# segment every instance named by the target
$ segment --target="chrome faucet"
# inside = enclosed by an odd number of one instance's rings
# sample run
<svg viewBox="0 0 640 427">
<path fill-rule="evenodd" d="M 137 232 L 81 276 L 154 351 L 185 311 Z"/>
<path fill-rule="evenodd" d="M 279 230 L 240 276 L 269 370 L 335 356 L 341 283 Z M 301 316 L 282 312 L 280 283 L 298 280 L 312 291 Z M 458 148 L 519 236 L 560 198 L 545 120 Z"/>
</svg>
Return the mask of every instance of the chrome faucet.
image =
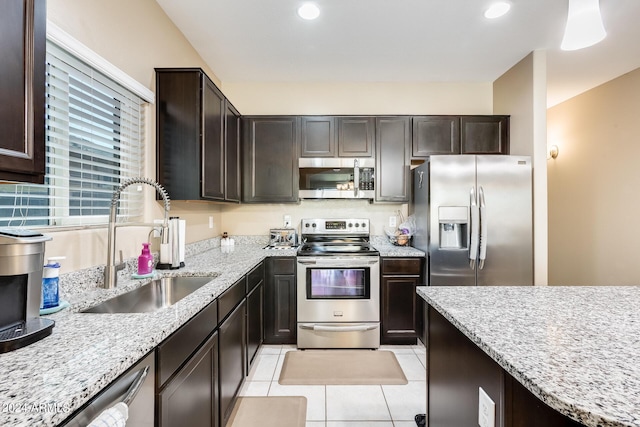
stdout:
<svg viewBox="0 0 640 427">
<path fill-rule="evenodd" d="M 137 177 L 129 179 L 122 183 L 114 193 L 112 197 L 109 217 L 108 232 L 107 260 L 104 272 L 104 281 L 103 288 L 110 289 L 114 288 L 117 284 L 117 272 L 123 269 L 125 265 L 122 260 L 122 253 L 120 257 L 120 263 L 116 265 L 115 254 L 117 208 L 121 193 L 127 187 L 134 184 L 146 184 L 155 188 L 164 200 L 164 220 L 161 227 L 161 244 L 168 244 L 169 235 L 168 226 L 170 203 L 168 194 L 164 188 L 156 182 L 150 179 L 141 177 Z M 132 226 L 141 224 L 128 224 Z M 155 226 L 153 223 L 149 225 Z"/>
</svg>

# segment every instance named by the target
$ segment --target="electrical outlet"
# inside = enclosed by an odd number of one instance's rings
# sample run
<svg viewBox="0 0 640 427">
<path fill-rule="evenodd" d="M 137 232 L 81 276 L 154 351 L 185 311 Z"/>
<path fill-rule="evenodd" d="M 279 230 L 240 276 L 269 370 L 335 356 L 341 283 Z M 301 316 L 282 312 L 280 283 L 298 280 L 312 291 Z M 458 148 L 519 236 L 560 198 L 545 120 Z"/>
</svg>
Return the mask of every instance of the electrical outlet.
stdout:
<svg viewBox="0 0 640 427">
<path fill-rule="evenodd" d="M 389 219 L 389 227 L 395 228 L 397 225 L 397 220 L 396 216 L 390 216 Z"/>
<path fill-rule="evenodd" d="M 214 225 L 214 220 L 213 216 L 209 216 L 209 228 L 212 229 L 213 229 Z"/>
<path fill-rule="evenodd" d="M 284 228 L 290 228 L 291 226 L 291 215 L 285 215 L 283 216 L 284 222 Z"/>
<path fill-rule="evenodd" d="M 160 233 L 161 227 L 154 227 L 152 237 L 161 237 Z M 164 219 L 154 219 L 153 222 L 154 224 L 158 224 L 158 226 L 160 226 L 164 223 Z"/>
<path fill-rule="evenodd" d="M 483 387 L 479 387 L 479 404 L 478 419 L 478 423 L 480 427 L 495 427 L 495 404 L 482 388 Z"/>
</svg>

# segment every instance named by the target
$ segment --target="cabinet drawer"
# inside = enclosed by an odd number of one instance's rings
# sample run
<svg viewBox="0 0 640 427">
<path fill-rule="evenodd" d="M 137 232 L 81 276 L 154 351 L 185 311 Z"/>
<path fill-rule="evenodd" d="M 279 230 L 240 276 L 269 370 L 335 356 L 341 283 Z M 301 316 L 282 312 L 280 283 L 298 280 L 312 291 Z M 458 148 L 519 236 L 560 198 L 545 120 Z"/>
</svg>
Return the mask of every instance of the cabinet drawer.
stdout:
<svg viewBox="0 0 640 427">
<path fill-rule="evenodd" d="M 246 295 L 246 276 L 244 276 L 223 293 L 218 299 L 218 322 L 220 323 Z"/>
<path fill-rule="evenodd" d="M 159 345 L 157 349 L 157 365 L 159 374 L 158 379 L 159 381 L 158 388 L 160 388 L 214 330 L 217 325 L 217 314 L 218 308 L 217 301 L 213 301 L 195 316 Z"/>
<path fill-rule="evenodd" d="M 419 257 L 414 258 L 382 258 L 382 275 L 389 274 L 416 275 L 420 275 L 422 272 L 421 266 L 422 266 L 423 259 Z"/>
<path fill-rule="evenodd" d="M 246 293 L 248 294 L 259 284 L 264 280 L 264 262 L 262 262 L 247 274 L 247 286 Z"/>
<path fill-rule="evenodd" d="M 272 270 L 271 273 L 274 274 L 295 274 L 295 257 L 289 258 L 272 258 L 271 261 Z"/>
</svg>

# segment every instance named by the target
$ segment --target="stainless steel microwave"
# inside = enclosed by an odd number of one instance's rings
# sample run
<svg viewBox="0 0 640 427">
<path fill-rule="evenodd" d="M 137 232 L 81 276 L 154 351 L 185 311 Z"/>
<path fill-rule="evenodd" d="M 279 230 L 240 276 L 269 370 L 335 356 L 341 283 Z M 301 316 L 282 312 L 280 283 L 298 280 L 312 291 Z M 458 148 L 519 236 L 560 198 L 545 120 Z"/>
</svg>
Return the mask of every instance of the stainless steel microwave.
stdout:
<svg viewBox="0 0 640 427">
<path fill-rule="evenodd" d="M 375 159 L 371 158 L 299 158 L 299 198 L 304 199 L 373 199 L 375 195 L 375 176 L 374 171 Z"/>
</svg>

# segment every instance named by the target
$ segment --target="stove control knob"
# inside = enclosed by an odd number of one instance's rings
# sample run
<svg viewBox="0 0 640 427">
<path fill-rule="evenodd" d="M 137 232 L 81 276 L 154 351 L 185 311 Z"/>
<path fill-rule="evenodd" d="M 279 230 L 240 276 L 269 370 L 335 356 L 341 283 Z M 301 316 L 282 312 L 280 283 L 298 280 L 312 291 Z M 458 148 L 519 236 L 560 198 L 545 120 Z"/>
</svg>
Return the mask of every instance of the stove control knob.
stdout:
<svg viewBox="0 0 640 427">
<path fill-rule="evenodd" d="M 305 228 L 309 228 L 310 224 L 309 223 L 305 223 Z"/>
<path fill-rule="evenodd" d="M 356 222 L 355 227 L 359 227 L 360 225 L 361 224 L 357 223 Z"/>
<path fill-rule="evenodd" d="M 314 228 L 316 228 L 316 223 L 313 223 L 312 226 Z"/>
<path fill-rule="evenodd" d="M 349 228 L 352 228 L 353 226 L 352 222 L 351 224 L 350 222 L 348 225 Z M 357 224 L 356 225 L 357 227 Z"/>
<path fill-rule="evenodd" d="M 362 225 L 363 228 L 366 228 L 366 223 L 363 222 Z"/>
</svg>

